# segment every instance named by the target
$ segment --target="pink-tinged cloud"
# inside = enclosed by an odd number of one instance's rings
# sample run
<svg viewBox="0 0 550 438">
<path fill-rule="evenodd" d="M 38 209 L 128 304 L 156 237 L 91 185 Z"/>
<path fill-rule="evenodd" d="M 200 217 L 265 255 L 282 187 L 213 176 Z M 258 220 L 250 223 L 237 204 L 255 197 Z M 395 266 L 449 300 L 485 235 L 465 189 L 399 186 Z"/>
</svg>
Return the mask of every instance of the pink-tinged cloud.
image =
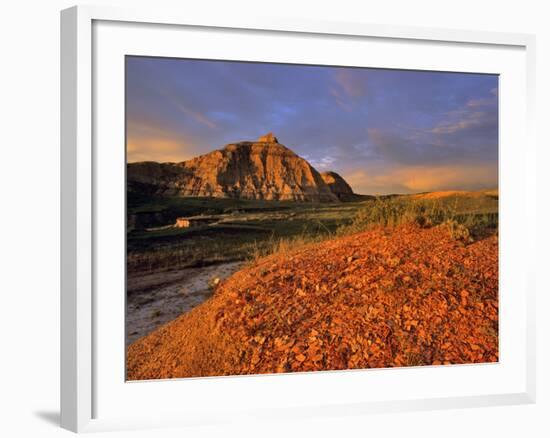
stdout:
<svg viewBox="0 0 550 438">
<path fill-rule="evenodd" d="M 150 161 L 153 156 L 155 161 L 162 162 L 180 162 L 192 157 L 187 157 L 181 152 L 185 149 L 185 145 L 179 142 L 170 139 L 158 138 L 128 138 L 127 143 L 127 161 L 131 162 Z"/>
<path fill-rule="evenodd" d="M 389 169 L 357 170 L 343 176 L 357 193 L 368 194 L 413 193 L 432 191 L 454 190 L 458 187 L 464 190 L 470 190 L 493 189 L 497 187 L 498 171 L 496 164 L 461 165 L 419 166 L 411 166 Z"/>
<path fill-rule="evenodd" d="M 467 102 L 466 106 L 469 108 L 476 108 L 485 107 L 489 106 L 496 105 L 496 97 L 488 97 L 486 98 L 472 99 Z"/>
<path fill-rule="evenodd" d="M 168 92 L 163 90 L 161 93 L 176 109 L 185 115 L 206 126 L 211 129 L 217 129 L 218 127 L 216 123 L 211 120 L 204 114 L 199 111 L 194 110 L 180 100 L 175 97 Z"/>
<path fill-rule="evenodd" d="M 347 98 L 343 94 L 342 92 L 334 88 L 330 88 L 330 93 L 335 99 L 336 104 L 343 110 L 347 112 L 352 112 L 353 110 L 352 105 L 348 102 L 346 102 Z"/>
<path fill-rule="evenodd" d="M 144 122 L 140 120 L 129 119 L 127 126 L 127 138 L 126 142 L 127 158 L 128 162 L 150 161 L 165 162 L 180 162 L 192 158 L 200 153 L 201 148 L 190 139 L 186 138 L 180 134 L 169 130 L 152 122 Z"/>
<path fill-rule="evenodd" d="M 365 96 L 367 93 L 368 88 L 367 79 L 367 75 L 364 70 L 354 69 L 337 69 L 335 73 L 335 79 L 337 83 L 342 89 L 346 95 L 352 98 L 357 98 Z"/>
<path fill-rule="evenodd" d="M 174 102 L 174 104 L 178 110 L 187 115 L 193 118 L 197 121 L 205 125 L 211 129 L 217 129 L 217 125 L 212 121 L 202 114 L 196 111 L 194 111 L 187 107 L 183 104 L 178 102 Z"/>
<path fill-rule="evenodd" d="M 453 134 L 462 131 L 486 125 L 488 123 L 494 122 L 494 117 L 486 112 L 482 111 L 459 111 L 452 114 L 450 118 L 441 122 L 429 131 L 432 133 L 437 134 Z M 473 105 L 469 105 L 471 102 L 467 105 L 471 108 L 476 108 L 480 106 L 475 103 Z"/>
</svg>

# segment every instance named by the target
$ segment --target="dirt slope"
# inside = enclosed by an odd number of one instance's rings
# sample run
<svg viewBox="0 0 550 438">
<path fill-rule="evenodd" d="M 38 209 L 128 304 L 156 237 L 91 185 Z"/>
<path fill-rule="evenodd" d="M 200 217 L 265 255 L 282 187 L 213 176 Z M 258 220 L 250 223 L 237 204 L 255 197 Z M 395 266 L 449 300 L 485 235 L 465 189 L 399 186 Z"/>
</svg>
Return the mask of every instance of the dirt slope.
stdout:
<svg viewBox="0 0 550 438">
<path fill-rule="evenodd" d="M 379 229 L 302 248 L 291 254 L 264 258 L 254 266 L 238 272 L 220 285 L 212 299 L 129 346 L 127 368 L 129 380 L 201 376 L 399 366 L 450 363 L 492 362 L 498 360 L 498 253 L 497 238 L 493 236 L 469 245 L 449 239 L 447 229 L 436 227 L 428 229 L 407 225 L 392 229 Z"/>
</svg>

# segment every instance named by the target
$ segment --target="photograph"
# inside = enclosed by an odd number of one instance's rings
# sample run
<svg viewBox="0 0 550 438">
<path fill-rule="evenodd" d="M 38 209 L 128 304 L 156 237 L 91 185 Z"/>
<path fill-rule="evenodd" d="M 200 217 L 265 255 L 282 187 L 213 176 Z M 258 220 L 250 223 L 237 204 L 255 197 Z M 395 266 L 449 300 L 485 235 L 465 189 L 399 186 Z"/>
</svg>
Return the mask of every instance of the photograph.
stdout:
<svg viewBox="0 0 550 438">
<path fill-rule="evenodd" d="M 125 55 L 125 144 L 126 164 L 126 300 L 125 317 L 126 377 L 127 381 L 431 366 L 499 363 L 499 75 L 473 72 L 406 70 L 357 66 L 291 64 Z"/>
</svg>

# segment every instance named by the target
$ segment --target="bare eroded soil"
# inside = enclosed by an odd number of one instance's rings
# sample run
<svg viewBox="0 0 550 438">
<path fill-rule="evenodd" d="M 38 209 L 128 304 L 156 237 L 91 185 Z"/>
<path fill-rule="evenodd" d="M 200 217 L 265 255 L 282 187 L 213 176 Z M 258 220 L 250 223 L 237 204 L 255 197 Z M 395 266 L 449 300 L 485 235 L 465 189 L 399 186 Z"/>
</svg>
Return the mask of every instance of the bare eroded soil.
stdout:
<svg viewBox="0 0 550 438">
<path fill-rule="evenodd" d="M 126 341 L 127 345 L 150 333 L 160 326 L 191 310 L 211 296 L 212 291 L 209 287 L 209 281 L 216 278 L 223 280 L 241 268 L 242 262 L 232 262 L 205 267 L 195 268 L 189 268 L 171 271 L 142 274 L 133 274 L 128 277 L 127 288 L 126 319 Z"/>
</svg>

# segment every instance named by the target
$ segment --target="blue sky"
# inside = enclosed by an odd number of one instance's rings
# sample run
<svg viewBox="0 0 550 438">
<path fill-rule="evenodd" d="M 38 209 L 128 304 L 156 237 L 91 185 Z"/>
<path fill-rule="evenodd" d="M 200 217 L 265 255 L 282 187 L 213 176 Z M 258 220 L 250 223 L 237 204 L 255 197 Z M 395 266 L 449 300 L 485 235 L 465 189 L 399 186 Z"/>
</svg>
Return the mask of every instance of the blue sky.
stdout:
<svg viewBox="0 0 550 438">
<path fill-rule="evenodd" d="M 307 160 L 319 171 L 332 170 L 342 175 L 358 194 L 408 193 L 438 190 L 473 190 L 498 187 L 498 77 L 493 75 L 256 63 L 193 60 L 128 56 L 126 63 L 127 131 L 128 162 L 145 161 L 178 162 L 221 148 L 228 143 L 255 139 L 268 132 L 273 132 L 283 144 Z"/>
</svg>

